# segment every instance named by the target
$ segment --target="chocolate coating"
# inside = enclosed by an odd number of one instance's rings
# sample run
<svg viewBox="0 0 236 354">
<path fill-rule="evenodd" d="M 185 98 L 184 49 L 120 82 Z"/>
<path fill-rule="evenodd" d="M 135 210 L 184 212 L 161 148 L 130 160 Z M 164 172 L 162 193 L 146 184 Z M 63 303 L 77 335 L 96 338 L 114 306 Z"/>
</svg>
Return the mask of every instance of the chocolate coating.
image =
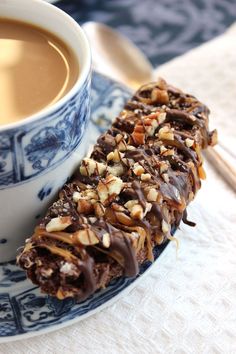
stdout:
<svg viewBox="0 0 236 354">
<path fill-rule="evenodd" d="M 73 297 L 80 301 L 84 300 L 98 289 L 104 287 L 113 279 L 121 275 L 131 277 L 138 275 L 139 265 L 146 260 L 153 260 L 152 250 L 155 245 L 159 245 L 172 238 L 170 233 L 173 226 L 177 227 L 182 220 L 191 227 L 196 224 L 187 220 L 186 207 L 193 198 L 201 185 L 200 178 L 206 178 L 202 166 L 201 150 L 215 141 L 216 132 L 208 132 L 208 119 L 209 109 L 194 97 L 168 85 L 163 79 L 146 85 L 139 89 L 125 107 L 107 132 L 99 137 L 89 158 L 83 160 L 69 183 L 64 186 L 59 194 L 59 198 L 49 209 L 32 236 L 26 243 L 18 258 L 18 264 L 27 271 L 27 276 L 45 292 L 59 298 Z"/>
</svg>

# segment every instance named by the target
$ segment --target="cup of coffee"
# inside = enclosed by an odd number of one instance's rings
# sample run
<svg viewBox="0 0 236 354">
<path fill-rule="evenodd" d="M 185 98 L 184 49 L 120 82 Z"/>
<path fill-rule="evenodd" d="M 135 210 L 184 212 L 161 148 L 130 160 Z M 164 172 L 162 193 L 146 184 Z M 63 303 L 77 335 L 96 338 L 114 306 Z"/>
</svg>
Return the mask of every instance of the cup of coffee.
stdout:
<svg viewBox="0 0 236 354">
<path fill-rule="evenodd" d="M 68 15 L 56 7 L 40 0 L 0 0 L 0 263 L 14 259 L 18 248 L 32 232 L 35 225 L 62 185 L 73 172 L 85 149 L 83 141 L 87 122 L 89 118 L 90 106 L 91 55 L 87 39 L 79 25 Z"/>
</svg>

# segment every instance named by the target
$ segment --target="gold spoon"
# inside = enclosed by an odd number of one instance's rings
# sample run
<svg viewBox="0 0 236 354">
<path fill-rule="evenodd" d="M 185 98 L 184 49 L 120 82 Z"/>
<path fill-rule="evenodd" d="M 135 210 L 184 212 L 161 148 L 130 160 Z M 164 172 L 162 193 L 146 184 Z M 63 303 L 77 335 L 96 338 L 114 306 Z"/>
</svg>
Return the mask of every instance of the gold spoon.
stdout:
<svg viewBox="0 0 236 354">
<path fill-rule="evenodd" d="M 152 81 L 153 77 L 153 68 L 151 64 L 140 50 L 128 39 L 106 25 L 94 22 L 87 22 L 82 26 L 90 42 L 93 60 L 93 66 L 95 70 L 108 76 L 120 82 L 125 84 L 129 87 L 136 89 L 138 88 L 143 84 Z"/>
<path fill-rule="evenodd" d="M 93 60 L 93 65 L 94 69 L 122 83 L 131 88 L 136 89 L 144 84 L 155 80 L 154 75 L 153 68 L 151 64 L 144 54 L 127 38 L 104 24 L 93 22 L 87 22 L 82 26 L 90 42 Z M 236 170 L 234 166 L 236 163 L 231 163 L 226 154 L 212 148 L 209 148 L 205 153 L 205 155 L 209 161 L 228 184 L 236 193 Z"/>
</svg>

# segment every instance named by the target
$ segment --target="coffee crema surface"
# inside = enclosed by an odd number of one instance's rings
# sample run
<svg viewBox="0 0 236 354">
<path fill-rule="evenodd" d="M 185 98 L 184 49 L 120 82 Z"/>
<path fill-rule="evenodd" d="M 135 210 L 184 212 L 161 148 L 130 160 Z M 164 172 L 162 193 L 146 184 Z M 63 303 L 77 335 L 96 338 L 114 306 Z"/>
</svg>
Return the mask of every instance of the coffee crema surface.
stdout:
<svg viewBox="0 0 236 354">
<path fill-rule="evenodd" d="M 79 74 L 79 63 L 71 48 L 55 35 L 39 27 L 27 23 L 16 21 L 10 19 L 0 18 L 0 125 L 12 123 L 21 120 L 30 116 L 53 104 L 62 98 L 74 86 Z"/>
</svg>

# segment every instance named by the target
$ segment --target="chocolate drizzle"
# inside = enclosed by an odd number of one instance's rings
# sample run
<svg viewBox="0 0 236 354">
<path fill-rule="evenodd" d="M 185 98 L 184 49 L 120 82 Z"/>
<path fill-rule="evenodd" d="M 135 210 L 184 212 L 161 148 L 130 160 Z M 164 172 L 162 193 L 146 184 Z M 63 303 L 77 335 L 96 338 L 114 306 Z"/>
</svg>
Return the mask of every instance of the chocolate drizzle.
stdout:
<svg viewBox="0 0 236 354">
<path fill-rule="evenodd" d="M 136 194 L 140 204 L 143 208 L 144 210 L 146 206 L 146 199 L 142 190 L 140 183 L 138 181 L 134 180 L 132 183 L 132 187 L 134 190 Z"/>
<path fill-rule="evenodd" d="M 96 280 L 93 273 L 94 263 L 94 259 L 87 254 L 86 254 L 84 259 L 78 261 L 79 263 L 79 267 L 82 272 L 84 276 L 84 289 L 81 296 L 80 296 L 79 300 L 82 301 L 95 292 L 96 288 Z"/>
<path fill-rule="evenodd" d="M 124 259 L 124 274 L 128 277 L 133 277 L 137 275 L 138 271 L 138 263 L 136 258 L 135 251 L 131 244 L 130 239 L 128 239 L 127 235 L 126 237 L 122 231 L 117 230 L 117 231 L 111 233 L 112 236 L 110 250 L 119 252 L 123 257 Z"/>
<path fill-rule="evenodd" d="M 192 227 L 195 227 L 196 225 L 196 223 L 188 220 L 187 217 L 187 210 L 185 209 L 183 213 L 182 221 L 186 224 Z"/>
<path fill-rule="evenodd" d="M 112 251 L 117 251 L 122 257 L 124 261 L 124 275 L 131 277 L 137 275 L 138 271 L 138 264 L 134 248 L 132 246 L 131 242 L 122 230 L 117 229 L 112 225 L 108 223 L 103 220 L 99 220 L 94 224 L 100 228 L 100 229 L 101 230 L 97 231 L 98 236 L 100 233 L 100 239 L 102 234 L 105 232 L 103 231 L 108 232 L 111 238 L 111 244 L 109 248 L 109 251 L 114 252 Z"/>
<path fill-rule="evenodd" d="M 173 226 L 177 227 L 181 220 L 192 227 L 196 225 L 187 219 L 186 207 L 193 198 L 201 185 L 200 179 L 204 177 L 202 166 L 201 150 L 216 141 L 216 132 L 208 132 L 208 108 L 195 98 L 167 84 L 162 78 L 157 82 L 145 85 L 139 89 L 125 107 L 107 132 L 99 137 L 90 157 L 83 160 L 68 184 L 64 186 L 60 192 L 58 201 L 53 204 L 18 257 L 18 264 L 27 271 L 27 276 L 45 292 L 60 298 L 73 297 L 80 301 L 84 300 L 98 289 L 107 285 L 109 281 L 121 275 L 133 277 L 138 274 L 140 264 L 147 260 L 153 260 L 153 247 L 171 238 L 170 232 Z"/>
</svg>

